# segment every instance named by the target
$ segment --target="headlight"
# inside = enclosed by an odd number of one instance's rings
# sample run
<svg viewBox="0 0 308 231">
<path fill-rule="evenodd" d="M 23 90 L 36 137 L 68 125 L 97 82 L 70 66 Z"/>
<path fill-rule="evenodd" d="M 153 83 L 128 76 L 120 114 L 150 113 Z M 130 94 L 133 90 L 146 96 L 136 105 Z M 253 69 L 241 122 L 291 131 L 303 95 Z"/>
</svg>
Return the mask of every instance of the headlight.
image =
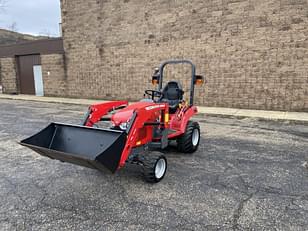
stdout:
<svg viewBox="0 0 308 231">
<path fill-rule="evenodd" d="M 126 122 L 122 123 L 119 125 L 119 126 L 121 130 L 126 130 L 128 126 L 128 123 Z"/>
</svg>

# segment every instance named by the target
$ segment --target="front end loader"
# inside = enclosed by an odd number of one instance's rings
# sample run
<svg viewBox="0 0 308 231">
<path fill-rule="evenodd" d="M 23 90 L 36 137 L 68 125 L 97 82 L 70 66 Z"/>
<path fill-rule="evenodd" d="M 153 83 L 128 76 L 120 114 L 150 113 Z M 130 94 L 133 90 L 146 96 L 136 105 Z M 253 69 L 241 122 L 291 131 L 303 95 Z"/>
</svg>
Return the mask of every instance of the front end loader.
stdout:
<svg viewBox="0 0 308 231">
<path fill-rule="evenodd" d="M 126 162 L 141 165 L 143 168 L 145 180 L 152 183 L 158 182 L 164 178 L 167 168 L 167 160 L 164 154 L 160 152 L 168 146 L 171 140 L 176 140 L 178 151 L 185 153 L 192 153 L 196 151 L 199 145 L 200 139 L 200 128 L 198 123 L 190 119 L 198 112 L 197 107 L 193 105 L 194 97 L 194 89 L 195 85 L 203 83 L 203 77 L 195 74 L 196 70 L 195 66 L 191 61 L 185 60 L 170 60 L 161 64 L 159 69 L 156 70 L 152 78 L 152 82 L 158 86 L 156 90 L 145 90 L 145 98 L 138 102 L 129 105 L 127 101 L 117 101 L 95 104 L 90 106 L 84 120 L 81 125 L 74 125 L 58 123 L 52 123 L 40 132 L 28 138 L 21 141 L 20 144 L 27 147 L 44 156 L 66 162 L 100 170 L 108 169 L 113 173 L 125 166 Z M 189 102 L 186 102 L 183 98 L 184 92 L 180 83 L 176 81 L 171 81 L 163 86 L 164 68 L 171 64 L 189 64 L 192 68 L 191 84 Z M 100 121 L 109 121 L 110 125 L 108 129 L 98 128 L 97 125 Z"/>
</svg>

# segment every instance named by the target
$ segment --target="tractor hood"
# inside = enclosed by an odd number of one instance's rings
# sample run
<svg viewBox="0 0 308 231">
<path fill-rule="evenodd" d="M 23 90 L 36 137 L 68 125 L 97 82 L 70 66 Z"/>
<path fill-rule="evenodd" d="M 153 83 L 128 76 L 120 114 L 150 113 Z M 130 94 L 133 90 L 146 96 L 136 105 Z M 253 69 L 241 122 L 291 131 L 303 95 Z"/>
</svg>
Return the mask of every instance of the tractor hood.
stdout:
<svg viewBox="0 0 308 231">
<path fill-rule="evenodd" d="M 115 126 L 119 126 L 120 124 L 128 122 L 132 116 L 134 111 L 135 110 L 132 109 L 128 110 L 122 110 L 118 112 L 111 117 L 111 120 Z"/>
<path fill-rule="evenodd" d="M 133 114 L 136 109 L 139 109 L 144 108 L 148 106 L 155 106 L 156 104 L 152 102 L 136 102 L 138 103 L 134 103 L 119 111 L 112 115 L 111 120 L 115 126 L 119 126 L 120 124 L 129 122 L 129 121 Z"/>
</svg>

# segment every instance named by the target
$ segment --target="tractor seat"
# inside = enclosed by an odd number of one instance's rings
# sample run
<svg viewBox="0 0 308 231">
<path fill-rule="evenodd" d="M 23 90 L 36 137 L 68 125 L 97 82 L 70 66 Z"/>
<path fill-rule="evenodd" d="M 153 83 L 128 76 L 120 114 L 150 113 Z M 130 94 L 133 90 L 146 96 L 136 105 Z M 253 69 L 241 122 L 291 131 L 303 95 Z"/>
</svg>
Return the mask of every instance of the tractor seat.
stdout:
<svg viewBox="0 0 308 231">
<path fill-rule="evenodd" d="M 160 102 L 167 102 L 169 105 L 169 112 L 171 113 L 175 113 L 179 105 L 183 99 L 184 92 L 180 83 L 176 81 L 169 81 L 165 86 L 162 91 L 162 95 L 160 99 Z"/>
</svg>

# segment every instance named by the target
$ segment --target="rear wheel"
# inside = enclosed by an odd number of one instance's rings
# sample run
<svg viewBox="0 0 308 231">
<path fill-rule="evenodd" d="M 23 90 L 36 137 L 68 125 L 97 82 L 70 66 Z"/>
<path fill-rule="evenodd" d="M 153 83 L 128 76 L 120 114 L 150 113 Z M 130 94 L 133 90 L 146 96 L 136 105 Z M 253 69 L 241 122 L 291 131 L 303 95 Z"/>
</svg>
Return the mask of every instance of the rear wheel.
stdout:
<svg viewBox="0 0 308 231">
<path fill-rule="evenodd" d="M 180 152 L 187 153 L 191 153 L 195 152 L 198 148 L 200 140 L 200 127 L 198 123 L 197 122 L 189 121 L 186 127 L 186 131 L 185 132 L 182 136 L 177 139 L 177 147 Z"/>
<path fill-rule="evenodd" d="M 167 160 L 165 156 L 162 153 L 158 152 L 150 152 L 148 153 L 142 157 L 140 161 L 142 162 L 144 173 L 144 177 L 146 181 L 152 183 L 156 183 L 160 181 L 164 178 L 167 168 Z"/>
</svg>

